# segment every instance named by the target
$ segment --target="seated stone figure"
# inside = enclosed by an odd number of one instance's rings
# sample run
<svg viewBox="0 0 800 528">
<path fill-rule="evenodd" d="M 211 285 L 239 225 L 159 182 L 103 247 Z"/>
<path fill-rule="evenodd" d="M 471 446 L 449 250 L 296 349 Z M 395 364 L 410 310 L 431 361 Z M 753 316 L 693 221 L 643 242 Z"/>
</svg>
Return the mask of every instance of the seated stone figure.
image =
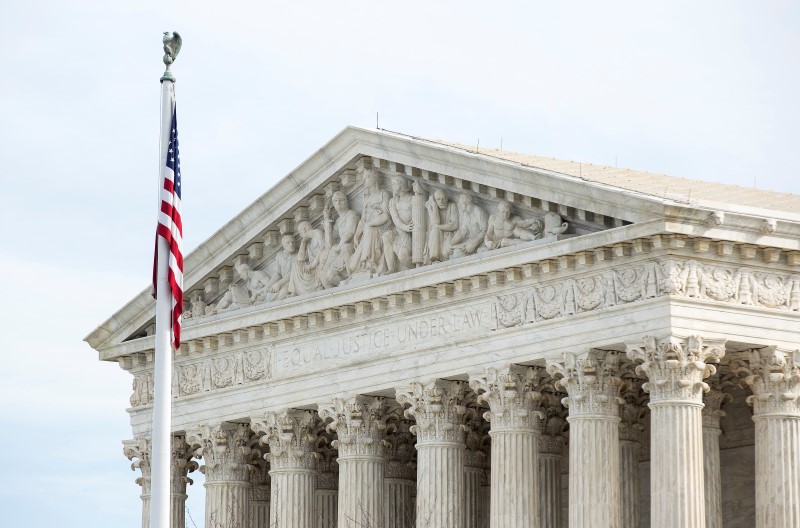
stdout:
<svg viewBox="0 0 800 528">
<path fill-rule="evenodd" d="M 473 254 L 477 251 L 486 250 L 483 246 L 488 225 L 488 218 L 486 212 L 475 203 L 471 194 L 464 193 L 458 196 L 458 209 L 459 213 L 458 228 L 450 241 L 450 246 L 451 258 L 457 258 Z"/>
<path fill-rule="evenodd" d="M 459 226 L 459 217 L 458 206 L 448 200 L 447 196 L 443 190 L 437 188 L 425 204 L 428 214 L 428 232 L 425 263 L 445 261 L 449 258 L 451 242 Z"/>
<path fill-rule="evenodd" d="M 296 260 L 289 270 L 288 295 L 294 296 L 318 290 L 322 288 L 317 269 L 320 264 L 322 253 L 325 247 L 324 236 L 322 230 L 313 228 L 308 220 L 298 222 L 297 231 L 301 240 Z"/>
<path fill-rule="evenodd" d="M 226 292 L 215 307 L 215 311 L 219 312 L 251 305 L 258 300 L 257 292 L 266 287 L 270 281 L 270 277 L 267 272 L 260 270 L 254 270 L 246 263 L 243 262 L 236 265 L 235 270 L 240 279 L 244 280 L 244 284 L 234 283 L 230 284 Z"/>
<path fill-rule="evenodd" d="M 330 204 L 338 216 L 334 222 L 330 205 L 325 207 L 323 213 L 323 226 L 325 238 L 325 248 L 320 257 L 321 262 L 318 268 L 319 277 L 323 288 L 332 288 L 337 286 L 351 275 L 353 271 L 350 266 L 350 260 L 354 252 L 353 240 L 358 226 L 360 217 L 355 211 L 349 209 L 346 195 L 340 191 L 336 191 L 331 196 Z"/>
<path fill-rule="evenodd" d="M 488 226 L 485 238 L 485 247 L 490 250 L 502 247 L 506 247 L 527 241 L 533 241 L 541 236 L 542 223 L 537 219 L 525 220 L 518 216 L 512 215 L 512 206 L 508 201 L 502 200 L 497 205 L 496 212 L 489 217 Z"/>
<path fill-rule="evenodd" d="M 297 263 L 297 257 L 294 236 L 287 234 L 281 238 L 282 249 L 276 256 L 273 265 L 273 274 L 267 286 L 259 290 L 257 298 L 268 302 L 285 299 L 289 294 L 289 289 L 288 285 L 290 278 L 292 267 Z"/>
</svg>

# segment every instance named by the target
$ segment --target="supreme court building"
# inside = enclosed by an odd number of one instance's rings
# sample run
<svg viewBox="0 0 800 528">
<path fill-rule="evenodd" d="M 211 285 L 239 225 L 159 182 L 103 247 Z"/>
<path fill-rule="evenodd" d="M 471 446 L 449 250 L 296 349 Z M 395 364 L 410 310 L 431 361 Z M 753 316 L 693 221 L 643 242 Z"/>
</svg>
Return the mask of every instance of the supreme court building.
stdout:
<svg viewBox="0 0 800 528">
<path fill-rule="evenodd" d="M 424 140 L 381 131 L 348 127 L 191 253 L 186 260 L 183 344 L 174 356 L 172 482 L 173 528 L 183 528 L 185 493 L 206 493 L 206 528 L 562 528 L 800 528 L 800 196 Z M 123 440 L 124 452 L 140 473 L 144 528 L 148 526 L 154 303 L 147 288 L 86 337 L 103 361 L 115 361 L 132 376 L 131 437 Z M 205 473 L 205 489 L 187 486 L 195 469 Z"/>
</svg>

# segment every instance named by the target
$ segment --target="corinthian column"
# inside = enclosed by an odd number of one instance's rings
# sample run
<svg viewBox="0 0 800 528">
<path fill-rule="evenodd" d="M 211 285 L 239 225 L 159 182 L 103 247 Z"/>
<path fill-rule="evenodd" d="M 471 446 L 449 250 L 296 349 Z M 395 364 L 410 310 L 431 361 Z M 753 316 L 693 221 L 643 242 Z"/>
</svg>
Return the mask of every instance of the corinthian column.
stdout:
<svg viewBox="0 0 800 528">
<path fill-rule="evenodd" d="M 123 453 L 131 462 L 131 469 L 134 471 L 139 468 L 141 476 L 136 479 L 136 483 L 141 487 L 141 492 L 140 497 L 142 501 L 141 528 L 149 528 L 151 485 L 151 442 L 149 437 L 140 437 L 135 439 L 123 441 Z"/>
<path fill-rule="evenodd" d="M 484 478 L 484 470 L 486 454 L 483 450 L 483 442 L 484 438 L 483 427 L 485 423 L 481 415 L 485 409 L 475 408 L 469 408 L 467 412 L 467 419 L 465 427 L 465 466 L 464 471 L 465 493 L 465 505 L 464 509 L 465 519 L 465 528 L 479 528 L 482 515 L 482 485 Z"/>
<path fill-rule="evenodd" d="M 479 400 L 488 402 L 490 409 L 484 416 L 490 423 L 492 480 L 491 485 L 490 528 L 506 528 L 539 527 L 539 444 L 541 412 L 536 410 L 541 394 L 535 391 L 534 387 L 539 377 L 536 369 L 514 365 L 508 365 L 498 368 L 488 368 L 485 374 L 470 376 L 470 386 L 479 394 Z"/>
<path fill-rule="evenodd" d="M 566 440 L 563 434 L 566 428 L 565 411 L 560 402 L 561 398 L 554 394 L 548 394 L 543 398 L 544 414 L 541 429 L 542 433 L 539 443 L 539 469 L 540 501 L 540 523 L 543 528 L 555 527 L 561 528 L 563 524 L 562 517 L 562 460 L 565 450 Z"/>
<path fill-rule="evenodd" d="M 702 412 L 703 434 L 703 448 L 705 495 L 705 508 L 706 528 L 722 528 L 721 483 L 719 438 L 721 433 L 720 424 L 720 418 L 726 414 L 720 407 L 732 397 L 717 388 L 712 388 L 703 396 L 704 406 Z"/>
<path fill-rule="evenodd" d="M 187 497 L 187 484 L 193 484 L 192 479 L 188 477 L 188 473 L 198 469 L 198 465 L 195 461 L 191 460 L 194 454 L 192 449 L 186 442 L 185 436 L 177 435 L 172 437 L 171 480 L 171 528 L 185 528 L 185 504 Z"/>
<path fill-rule="evenodd" d="M 631 360 L 643 362 L 637 368 L 637 372 L 647 374 L 648 380 L 642 388 L 650 394 L 651 426 L 651 528 L 705 528 L 705 506 L 703 472 L 702 410 L 703 406 L 702 395 L 709 387 L 703 380 L 715 372 L 715 368 L 705 361 L 717 362 L 725 355 L 724 340 L 703 340 L 698 337 L 683 338 L 671 336 L 661 339 L 646 337 L 641 344 L 629 344 L 627 354 Z"/>
<path fill-rule="evenodd" d="M 339 475 L 338 518 L 337 527 L 342 528 L 358 528 L 375 524 L 384 518 L 383 503 L 384 455 L 382 440 L 386 426 L 384 416 L 386 409 L 384 398 L 359 395 L 345 398 L 337 398 L 330 404 L 319 404 L 319 415 L 324 420 L 333 420 L 327 427 L 332 431 L 336 431 L 338 437 L 332 444 L 338 451 Z"/>
<path fill-rule="evenodd" d="M 617 528 L 620 524 L 620 506 L 619 411 L 621 379 L 617 375 L 619 360 L 617 353 L 592 350 L 584 354 L 565 354 L 564 363 L 548 362 L 547 370 L 552 376 L 561 378 L 558 383 L 569 395 L 564 401 L 569 410 L 568 421 L 570 425 L 569 450 L 569 527 L 574 528 Z"/>
<path fill-rule="evenodd" d="M 249 472 L 251 430 L 246 424 L 223 423 L 213 426 L 203 426 L 187 434 L 187 442 L 193 446 L 197 446 L 196 454 L 204 460 L 204 465 L 199 468 L 206 478 L 205 524 L 206 528 L 216 528 L 220 525 L 227 526 L 243 526 L 249 521 L 249 493 L 250 487 Z"/>
<path fill-rule="evenodd" d="M 405 412 L 407 417 L 413 416 L 417 422 L 410 430 L 417 438 L 417 482 L 416 527 L 435 527 L 464 528 L 464 517 L 463 510 L 465 495 L 463 476 L 464 468 L 464 432 L 462 427 L 466 410 L 464 403 L 465 382 L 437 380 L 425 383 L 413 382 L 410 387 L 397 389 L 397 399 L 400 404 L 410 406 Z"/>
<path fill-rule="evenodd" d="M 270 451 L 265 457 L 270 464 L 270 473 L 271 487 L 269 528 L 294 528 L 315 526 L 315 482 L 316 478 L 314 446 L 317 438 L 314 432 L 315 415 L 312 411 L 284 410 L 275 412 L 268 412 L 263 420 L 251 420 L 251 426 L 258 434 L 262 434 L 260 441 L 269 445 Z"/>
<path fill-rule="evenodd" d="M 415 521 L 414 489 L 416 482 L 416 465 L 413 461 L 414 455 L 414 437 L 410 430 L 412 422 L 408 420 L 397 419 L 389 422 L 385 443 L 385 456 L 386 460 L 384 482 L 384 528 L 413 528 Z"/>
<path fill-rule="evenodd" d="M 334 434 L 324 430 L 325 426 L 318 426 L 317 430 L 319 437 L 317 444 L 316 475 L 317 473 L 315 497 L 317 518 L 315 526 L 319 528 L 330 528 L 336 526 L 338 513 L 338 500 L 339 466 L 337 459 L 337 451 L 332 445 Z"/>
<path fill-rule="evenodd" d="M 644 426 L 640 423 L 646 412 L 639 384 L 626 379 L 626 385 L 622 393 L 623 403 L 620 409 L 621 420 L 619 426 L 620 447 L 621 491 L 621 528 L 640 528 L 640 470 L 639 465 L 641 457 L 642 438 Z"/>
<path fill-rule="evenodd" d="M 253 448 L 249 469 L 249 474 L 251 486 L 249 491 L 250 501 L 250 523 L 247 528 L 269 528 L 269 522 L 270 487 L 269 466 L 267 462 L 264 458 L 266 448 L 262 447 L 254 434 L 255 441 L 251 441 Z"/>
<path fill-rule="evenodd" d="M 753 406 L 755 427 L 756 511 L 756 528 L 800 527 L 800 434 L 800 351 L 787 352 L 768 346 L 767 348 L 749 351 L 749 361 L 733 362 L 732 366 L 737 374 L 744 375 L 742 383 L 748 386 L 753 393 L 746 401 Z"/>
</svg>

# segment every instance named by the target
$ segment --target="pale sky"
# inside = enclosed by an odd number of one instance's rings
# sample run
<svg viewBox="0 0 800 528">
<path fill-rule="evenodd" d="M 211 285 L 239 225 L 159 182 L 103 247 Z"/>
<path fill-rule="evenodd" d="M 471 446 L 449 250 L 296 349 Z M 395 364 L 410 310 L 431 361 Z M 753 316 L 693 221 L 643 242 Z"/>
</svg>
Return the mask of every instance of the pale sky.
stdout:
<svg viewBox="0 0 800 528">
<path fill-rule="evenodd" d="M 542 155 L 729 183 L 800 193 L 800 169 L 796 160 L 800 143 L 800 3 L 787 1 L 627 2 L 355 2 L 57 1 L 6 2 L 0 9 L 0 170 L 2 185 L 0 275 L 7 297 L 0 310 L 5 348 L 0 376 L 0 417 L 4 432 L 0 478 L 2 526 L 81 528 L 139 526 L 140 506 L 135 477 L 122 453 L 121 440 L 131 437 L 126 411 L 132 377 L 113 363 L 101 363 L 82 338 L 147 285 L 151 272 L 155 217 L 162 31 L 181 32 L 185 43 L 175 67 L 182 163 L 185 250 L 194 248 L 347 125 L 374 127 L 378 111 L 382 128 L 419 136 L 492 146 Z M 202 527 L 202 479 L 190 489 L 192 517 Z"/>
</svg>

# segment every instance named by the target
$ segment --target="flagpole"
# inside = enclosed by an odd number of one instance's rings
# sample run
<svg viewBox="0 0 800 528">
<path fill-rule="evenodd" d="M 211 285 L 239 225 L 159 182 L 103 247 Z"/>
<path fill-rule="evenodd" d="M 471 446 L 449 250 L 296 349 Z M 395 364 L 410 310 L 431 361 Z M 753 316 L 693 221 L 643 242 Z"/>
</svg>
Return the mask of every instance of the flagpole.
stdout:
<svg viewBox="0 0 800 528">
<path fill-rule="evenodd" d="M 155 275 L 156 311 L 154 386 L 154 400 L 152 412 L 152 439 L 150 528 L 171 528 L 171 487 L 170 482 L 171 460 L 171 402 L 173 349 L 172 342 L 172 292 L 169 280 L 169 261 L 170 249 L 168 241 L 163 236 L 156 236 L 157 264 Z M 167 68 L 161 79 L 161 118 L 158 189 L 158 202 L 160 208 L 163 190 L 174 104 L 174 78 L 168 67 L 174 59 L 168 52 L 164 59 Z"/>
</svg>

